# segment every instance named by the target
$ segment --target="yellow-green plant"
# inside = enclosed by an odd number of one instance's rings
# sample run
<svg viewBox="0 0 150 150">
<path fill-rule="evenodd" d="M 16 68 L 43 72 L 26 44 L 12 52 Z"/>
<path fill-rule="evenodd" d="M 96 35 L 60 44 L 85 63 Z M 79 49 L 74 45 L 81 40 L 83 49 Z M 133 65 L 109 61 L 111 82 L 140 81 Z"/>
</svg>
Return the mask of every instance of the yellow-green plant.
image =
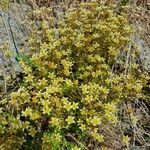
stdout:
<svg viewBox="0 0 150 150">
<path fill-rule="evenodd" d="M 142 73 L 136 61 L 137 53 L 136 49 L 131 45 L 130 36 L 132 32 L 132 28 L 129 23 L 126 17 L 121 14 L 114 13 L 114 6 L 103 6 L 96 2 L 83 3 L 78 7 L 70 10 L 59 20 L 54 24 L 55 18 L 51 16 L 39 19 L 40 28 L 34 30 L 29 42 L 29 48 L 31 54 L 27 60 L 20 56 L 20 62 L 22 66 L 24 77 L 19 89 L 11 93 L 10 99 L 1 100 L 1 122 L 0 127 L 1 135 L 6 138 L 12 135 L 22 140 L 20 145 L 24 145 L 24 149 L 28 146 L 34 148 L 38 145 L 39 149 L 48 150 L 52 149 L 57 150 L 64 149 L 68 146 L 68 149 L 80 149 L 77 147 L 85 148 L 79 141 L 83 138 L 90 138 L 102 144 L 105 143 L 105 137 L 99 128 L 102 123 L 108 127 L 117 124 L 117 106 L 122 101 L 134 100 L 140 97 L 142 88 L 146 82 L 146 75 Z M 68 145 L 68 136 L 71 141 L 75 141 L 73 145 Z M 43 9 L 38 12 L 37 20 L 45 9 Z"/>
<path fill-rule="evenodd" d="M 0 3 L 0 8 L 3 9 L 8 9 L 10 2 L 9 0 L 1 0 Z"/>
</svg>

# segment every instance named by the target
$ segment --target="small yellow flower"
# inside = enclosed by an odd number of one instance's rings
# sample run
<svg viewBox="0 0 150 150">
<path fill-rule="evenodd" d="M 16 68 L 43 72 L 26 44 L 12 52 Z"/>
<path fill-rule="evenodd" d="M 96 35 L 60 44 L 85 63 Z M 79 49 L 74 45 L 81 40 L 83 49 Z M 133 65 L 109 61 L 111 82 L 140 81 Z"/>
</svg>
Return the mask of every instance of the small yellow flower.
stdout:
<svg viewBox="0 0 150 150">
<path fill-rule="evenodd" d="M 68 99 L 64 97 L 61 99 L 63 103 L 64 104 L 68 103 Z"/>
<path fill-rule="evenodd" d="M 72 108 L 74 110 L 78 109 L 78 103 L 74 103 L 73 101 Z"/>
<path fill-rule="evenodd" d="M 47 81 L 44 77 L 41 81 L 40 79 L 38 84 L 41 86 L 45 86 L 47 82 Z"/>
<path fill-rule="evenodd" d="M 93 119 L 91 119 L 91 124 L 94 126 L 96 126 L 100 124 L 101 122 L 101 118 L 100 118 L 96 116 L 95 115 Z"/>
<path fill-rule="evenodd" d="M 83 115 L 87 115 L 87 110 L 84 108 L 86 107 L 82 108 L 80 111 L 82 116 Z"/>
<path fill-rule="evenodd" d="M 138 118 L 132 114 L 130 115 L 131 117 L 131 122 L 134 124 L 132 125 L 136 125 L 138 121 Z"/>
<path fill-rule="evenodd" d="M 85 124 L 81 124 L 80 128 L 83 132 L 84 130 L 85 132 L 86 128 Z"/>
<path fill-rule="evenodd" d="M 29 136 L 30 134 L 33 138 L 37 132 L 35 129 L 36 128 L 31 128 L 29 132 Z"/>
<path fill-rule="evenodd" d="M 109 92 L 109 91 L 106 87 L 102 87 L 101 90 L 104 94 L 108 94 Z"/>
<path fill-rule="evenodd" d="M 54 137 L 55 139 L 56 140 L 60 142 L 62 138 L 62 137 L 58 132 L 57 135 L 56 133 Z"/>
<path fill-rule="evenodd" d="M 32 109 L 28 107 L 29 108 L 24 109 L 26 110 L 22 112 L 23 116 L 27 117 L 27 116 L 32 114 Z"/>
<path fill-rule="evenodd" d="M 11 95 L 12 98 L 15 99 L 21 94 L 17 92 L 12 92 Z"/>
<path fill-rule="evenodd" d="M 73 123 L 75 123 L 74 118 L 75 117 L 69 116 L 68 117 L 66 120 L 68 124 L 69 125 Z"/>
<path fill-rule="evenodd" d="M 91 103 L 93 100 L 93 96 L 91 95 L 87 95 L 84 100 L 86 101 L 84 102 Z"/>
<path fill-rule="evenodd" d="M 64 108 L 68 111 L 70 111 L 72 108 L 72 106 L 70 102 L 68 102 L 64 104 Z"/>
<path fill-rule="evenodd" d="M 49 106 L 50 102 L 47 100 L 44 101 L 43 99 L 42 104 L 45 108 L 46 107 Z"/>
<path fill-rule="evenodd" d="M 130 137 L 126 136 L 123 136 L 123 141 L 122 139 L 123 143 L 124 144 L 127 146 L 130 144 Z"/>
<path fill-rule="evenodd" d="M 28 82 L 32 82 L 34 77 L 30 74 L 27 74 L 29 75 L 25 77 L 27 83 Z"/>
<path fill-rule="evenodd" d="M 36 96 L 39 98 L 41 98 L 43 94 L 43 93 L 40 92 L 42 91 L 39 91 Z"/>
<path fill-rule="evenodd" d="M 111 112 L 112 112 L 112 113 L 117 111 L 116 106 L 116 104 L 112 102 L 113 103 L 109 103 L 105 104 L 105 106 L 104 107 L 106 111 Z"/>
<path fill-rule="evenodd" d="M 51 120 L 51 124 L 54 126 L 58 126 L 59 124 L 59 119 L 54 117 L 52 117 Z"/>
<path fill-rule="evenodd" d="M 35 103 L 39 102 L 38 101 L 38 98 L 35 96 L 32 97 L 32 102 Z"/>
<path fill-rule="evenodd" d="M 97 138 L 95 138 L 99 141 L 97 142 L 103 142 L 104 141 L 103 137 L 104 139 L 103 135 L 97 135 Z"/>
<path fill-rule="evenodd" d="M 101 135 L 98 133 L 98 129 L 96 127 L 93 132 L 92 130 L 91 136 L 92 135 L 94 139 L 98 140 L 98 142 L 103 142 L 103 135 Z"/>
<path fill-rule="evenodd" d="M 27 65 L 22 66 L 23 68 L 23 72 L 26 74 L 28 74 L 32 72 L 31 68 L 26 66 Z"/>
<path fill-rule="evenodd" d="M 44 106 L 43 109 L 43 114 L 50 114 L 52 110 L 52 109 L 47 106 Z"/>
<path fill-rule="evenodd" d="M 67 79 L 66 78 L 65 82 L 68 87 L 74 86 L 73 85 L 73 84 L 71 80 Z"/>
<path fill-rule="evenodd" d="M 38 112 L 32 112 L 32 114 L 30 114 L 30 116 L 31 120 L 35 120 L 40 118 L 40 116 Z"/>
</svg>

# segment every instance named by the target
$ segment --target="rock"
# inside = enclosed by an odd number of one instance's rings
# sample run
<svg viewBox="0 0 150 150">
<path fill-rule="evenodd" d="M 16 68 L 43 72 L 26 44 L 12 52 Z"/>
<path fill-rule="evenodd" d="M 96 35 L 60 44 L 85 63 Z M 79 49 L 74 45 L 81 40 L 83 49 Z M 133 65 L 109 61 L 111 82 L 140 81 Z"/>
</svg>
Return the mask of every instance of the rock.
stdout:
<svg viewBox="0 0 150 150">
<path fill-rule="evenodd" d="M 9 46 L 10 51 L 12 51 L 14 55 L 9 59 L 5 57 L 1 51 L 0 52 L 0 68 L 1 70 L 5 68 L 5 70 L 9 70 L 9 71 L 13 69 L 15 72 L 19 72 L 20 71 L 20 67 L 18 63 L 15 58 L 17 54 L 20 50 L 19 50 L 22 45 L 25 41 L 25 40 L 28 35 L 28 31 L 27 29 L 22 23 L 25 19 L 26 14 L 29 10 L 29 8 L 27 5 L 19 4 L 11 4 L 11 5 L 8 11 L 0 10 L 0 47 L 5 43 L 7 42 Z M 0 77 L 2 74 L 3 73 L 0 73 Z"/>
<path fill-rule="evenodd" d="M 133 41 L 135 42 L 138 47 L 140 51 L 140 57 L 142 64 L 143 68 L 149 72 L 150 72 L 150 48 L 148 44 L 150 43 L 148 43 L 142 39 L 140 37 L 137 33 L 136 35 L 134 35 Z"/>
</svg>

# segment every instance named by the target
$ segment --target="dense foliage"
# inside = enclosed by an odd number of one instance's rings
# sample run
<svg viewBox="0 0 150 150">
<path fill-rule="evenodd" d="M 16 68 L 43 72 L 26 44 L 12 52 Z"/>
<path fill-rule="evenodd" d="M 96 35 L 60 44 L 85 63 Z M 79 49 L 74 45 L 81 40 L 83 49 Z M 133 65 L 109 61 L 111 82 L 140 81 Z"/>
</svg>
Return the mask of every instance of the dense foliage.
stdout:
<svg viewBox="0 0 150 150">
<path fill-rule="evenodd" d="M 132 29 L 126 17 L 122 14 L 118 14 L 114 12 L 114 6 L 106 6 L 100 5 L 96 2 L 82 3 L 79 7 L 70 10 L 62 17 L 57 19 L 51 16 L 51 10 L 43 8 L 35 12 L 36 17 L 39 27 L 34 27 L 32 35 L 29 41 L 29 48 L 31 55 L 25 57 L 21 55 L 18 58 L 23 70 L 23 79 L 18 90 L 11 93 L 11 97 L 0 101 L 1 113 L 0 119 L 1 149 L 12 149 L 12 144 L 14 149 L 39 149 L 48 150 L 52 149 L 56 150 L 71 149 L 75 150 L 80 149 L 86 149 L 87 143 L 82 143 L 82 139 L 87 140 L 92 139 L 96 142 L 101 143 L 97 146 L 104 146 L 105 137 L 98 127 L 102 126 L 108 128 L 117 124 L 117 108 L 120 102 L 134 100 L 142 97 L 141 91 L 146 82 L 146 74 L 142 73 L 136 61 L 138 56 L 138 52 L 136 48 L 130 40 Z M 127 145 L 129 141 L 128 137 L 124 137 L 122 142 Z"/>
</svg>

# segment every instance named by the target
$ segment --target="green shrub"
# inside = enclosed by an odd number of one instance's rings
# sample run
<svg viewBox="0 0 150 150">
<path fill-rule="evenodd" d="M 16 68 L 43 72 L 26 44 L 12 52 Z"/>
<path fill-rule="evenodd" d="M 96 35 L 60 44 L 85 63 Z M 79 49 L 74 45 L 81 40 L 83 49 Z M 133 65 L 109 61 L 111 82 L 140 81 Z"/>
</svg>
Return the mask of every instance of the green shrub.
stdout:
<svg viewBox="0 0 150 150">
<path fill-rule="evenodd" d="M 41 24 L 40 28 L 33 31 L 32 37 L 29 41 L 29 48 L 32 54 L 25 59 L 22 56 L 20 62 L 22 66 L 24 75 L 23 80 L 18 90 L 11 93 L 11 99 L 1 100 L 1 123 L 0 128 L 2 140 L 7 139 L 11 140 L 20 139 L 20 145 L 14 146 L 16 150 L 19 146 L 23 149 L 39 149 L 48 150 L 52 149 L 56 150 L 65 149 L 85 149 L 84 145 L 76 141 L 81 141 L 90 138 L 102 144 L 105 143 L 105 135 L 99 131 L 99 126 L 102 124 L 107 127 L 117 125 L 117 107 L 120 102 L 125 101 L 133 100 L 142 96 L 141 92 L 142 88 L 146 82 L 146 75 L 142 73 L 139 67 L 135 62 L 138 52 L 134 46 L 127 47 L 127 44 L 131 44 L 130 37 L 132 33 L 132 28 L 129 24 L 127 19 L 121 14 L 114 13 L 114 6 L 105 6 L 101 5 L 96 2 L 91 2 L 82 4 L 78 7 L 68 11 L 64 16 L 63 19 L 57 20 L 57 27 L 54 22 L 55 18 L 50 16 L 44 20 L 39 19 Z M 37 20 L 45 10 L 42 8 L 38 13 Z M 17 137 L 9 139 L 10 135 Z M 6 146 L 3 140 L 2 148 Z M 130 59 L 128 56 L 130 53 Z"/>
</svg>

